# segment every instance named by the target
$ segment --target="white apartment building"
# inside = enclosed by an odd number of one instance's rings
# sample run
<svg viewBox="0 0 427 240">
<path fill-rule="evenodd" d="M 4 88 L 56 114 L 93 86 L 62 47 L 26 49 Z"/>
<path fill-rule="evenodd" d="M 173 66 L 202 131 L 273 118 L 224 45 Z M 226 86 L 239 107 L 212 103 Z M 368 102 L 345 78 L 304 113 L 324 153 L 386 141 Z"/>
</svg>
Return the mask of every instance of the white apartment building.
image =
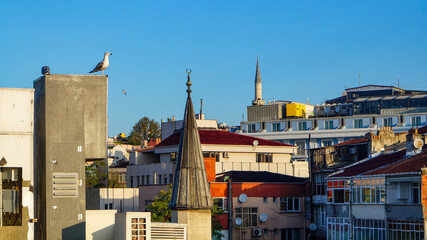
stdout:
<svg viewBox="0 0 427 240">
<path fill-rule="evenodd" d="M 33 192 L 34 184 L 33 178 L 34 174 L 33 162 L 34 106 L 34 89 L 24 89 L 0 88 L 0 184 L 0 239 L 34 239 L 34 224 L 32 220 L 34 217 L 34 196 Z"/>
<path fill-rule="evenodd" d="M 199 124 L 200 120 L 198 120 L 199 132 L 207 172 L 216 174 L 229 171 L 266 171 L 300 177 L 308 177 L 308 164 L 305 162 L 298 162 L 292 161 L 292 156 L 296 151 L 296 147 L 292 145 L 219 130 L 216 127 L 216 121 L 212 120 L 201 120 L 204 121 L 214 121 L 207 125 Z M 130 164 L 127 170 L 127 187 L 136 187 L 141 185 L 162 184 L 168 184 L 172 183 L 175 166 L 176 157 L 177 159 L 180 132 L 176 131 L 154 147 L 136 151 L 130 152 Z M 164 124 L 176 124 L 173 129 L 179 129 L 181 122 L 173 122 Z"/>
</svg>

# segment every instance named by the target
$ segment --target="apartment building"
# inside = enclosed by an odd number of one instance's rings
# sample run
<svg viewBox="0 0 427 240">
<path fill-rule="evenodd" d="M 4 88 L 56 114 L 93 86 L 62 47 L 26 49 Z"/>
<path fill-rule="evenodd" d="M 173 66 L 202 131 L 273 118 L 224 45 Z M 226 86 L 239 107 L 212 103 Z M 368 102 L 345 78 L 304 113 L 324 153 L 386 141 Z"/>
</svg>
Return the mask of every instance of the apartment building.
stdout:
<svg viewBox="0 0 427 240">
<path fill-rule="evenodd" d="M 327 239 L 424 239 L 424 225 L 421 201 L 421 170 L 427 163 L 427 148 L 423 145 L 426 138 L 415 131 L 407 135 L 407 144 L 405 149 L 399 151 L 388 153 L 350 165 L 326 177 L 327 190 L 327 202 L 325 214 L 325 223 L 327 231 Z"/>
<path fill-rule="evenodd" d="M 407 131 L 412 128 L 427 125 L 427 91 L 406 90 L 391 86 L 369 85 L 345 89 L 342 96 L 327 101 L 320 105 L 301 104 L 290 101 L 268 101 L 262 100 L 262 90 L 258 62 L 255 80 L 255 99 L 247 109 L 247 121 L 242 121 L 240 125 L 240 132 L 247 135 L 281 142 L 296 145 L 298 149 L 292 160 L 303 161 L 308 159 L 309 149 L 334 145 L 355 138 L 359 138 L 368 133 L 375 133 L 383 127 L 392 127 L 396 133 Z"/>
</svg>

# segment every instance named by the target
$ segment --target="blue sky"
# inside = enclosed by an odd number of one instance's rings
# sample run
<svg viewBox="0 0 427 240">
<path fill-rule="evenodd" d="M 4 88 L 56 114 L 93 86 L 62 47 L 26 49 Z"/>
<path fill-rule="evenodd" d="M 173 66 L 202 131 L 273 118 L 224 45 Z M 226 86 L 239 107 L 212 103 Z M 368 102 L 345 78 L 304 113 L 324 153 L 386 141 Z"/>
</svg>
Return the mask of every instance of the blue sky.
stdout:
<svg viewBox="0 0 427 240">
<path fill-rule="evenodd" d="M 50 66 L 52 73 L 65 74 L 87 74 L 101 59 L 105 51 L 112 52 L 110 66 L 105 73 L 109 75 L 109 136 L 122 132 L 129 133 L 135 122 L 145 115 L 158 121 L 174 116 L 179 120 L 183 117 L 186 95 L 186 68 L 192 68 L 193 101 L 196 111 L 200 108 L 199 98 L 203 98 L 206 117 L 233 125 L 238 125 L 254 97 L 254 80 L 257 54 L 259 55 L 264 99 L 288 100 L 318 104 L 323 100 L 340 96 L 343 89 L 358 86 L 358 72 L 361 72 L 361 84 L 396 85 L 399 75 L 401 88 L 427 90 L 427 1 L 420 1 L 247 1 L 84 1 L 0 1 L 0 87 L 31 88 L 35 79 L 40 76 L 40 68 L 45 65 Z M 129 92 L 126 97 L 120 92 L 123 88 Z"/>
</svg>

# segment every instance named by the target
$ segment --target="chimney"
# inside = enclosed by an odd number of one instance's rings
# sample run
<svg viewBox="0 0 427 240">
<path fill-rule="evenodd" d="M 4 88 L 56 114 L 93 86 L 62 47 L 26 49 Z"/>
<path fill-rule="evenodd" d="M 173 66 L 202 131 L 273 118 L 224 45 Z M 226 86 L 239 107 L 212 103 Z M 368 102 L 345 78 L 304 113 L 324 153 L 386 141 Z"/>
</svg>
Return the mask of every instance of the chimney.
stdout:
<svg viewBox="0 0 427 240">
<path fill-rule="evenodd" d="M 420 134 L 418 134 L 418 129 L 411 129 L 407 135 L 406 136 L 406 156 L 410 156 L 415 155 L 421 152 L 424 141 L 422 139 Z"/>
</svg>

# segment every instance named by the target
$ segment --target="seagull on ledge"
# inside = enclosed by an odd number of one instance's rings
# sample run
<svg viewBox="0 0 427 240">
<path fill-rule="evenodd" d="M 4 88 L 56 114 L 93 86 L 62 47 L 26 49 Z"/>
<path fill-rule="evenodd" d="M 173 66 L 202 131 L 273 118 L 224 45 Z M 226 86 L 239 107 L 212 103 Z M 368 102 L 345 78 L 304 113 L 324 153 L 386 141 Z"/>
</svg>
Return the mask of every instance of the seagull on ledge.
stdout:
<svg viewBox="0 0 427 240">
<path fill-rule="evenodd" d="M 104 75 L 104 71 L 109 65 L 109 61 L 108 56 L 113 54 L 106 52 L 105 51 L 104 58 L 104 59 L 96 65 L 96 67 L 91 71 L 88 73 L 93 73 L 95 72 L 102 71 L 103 76 Z"/>
</svg>

